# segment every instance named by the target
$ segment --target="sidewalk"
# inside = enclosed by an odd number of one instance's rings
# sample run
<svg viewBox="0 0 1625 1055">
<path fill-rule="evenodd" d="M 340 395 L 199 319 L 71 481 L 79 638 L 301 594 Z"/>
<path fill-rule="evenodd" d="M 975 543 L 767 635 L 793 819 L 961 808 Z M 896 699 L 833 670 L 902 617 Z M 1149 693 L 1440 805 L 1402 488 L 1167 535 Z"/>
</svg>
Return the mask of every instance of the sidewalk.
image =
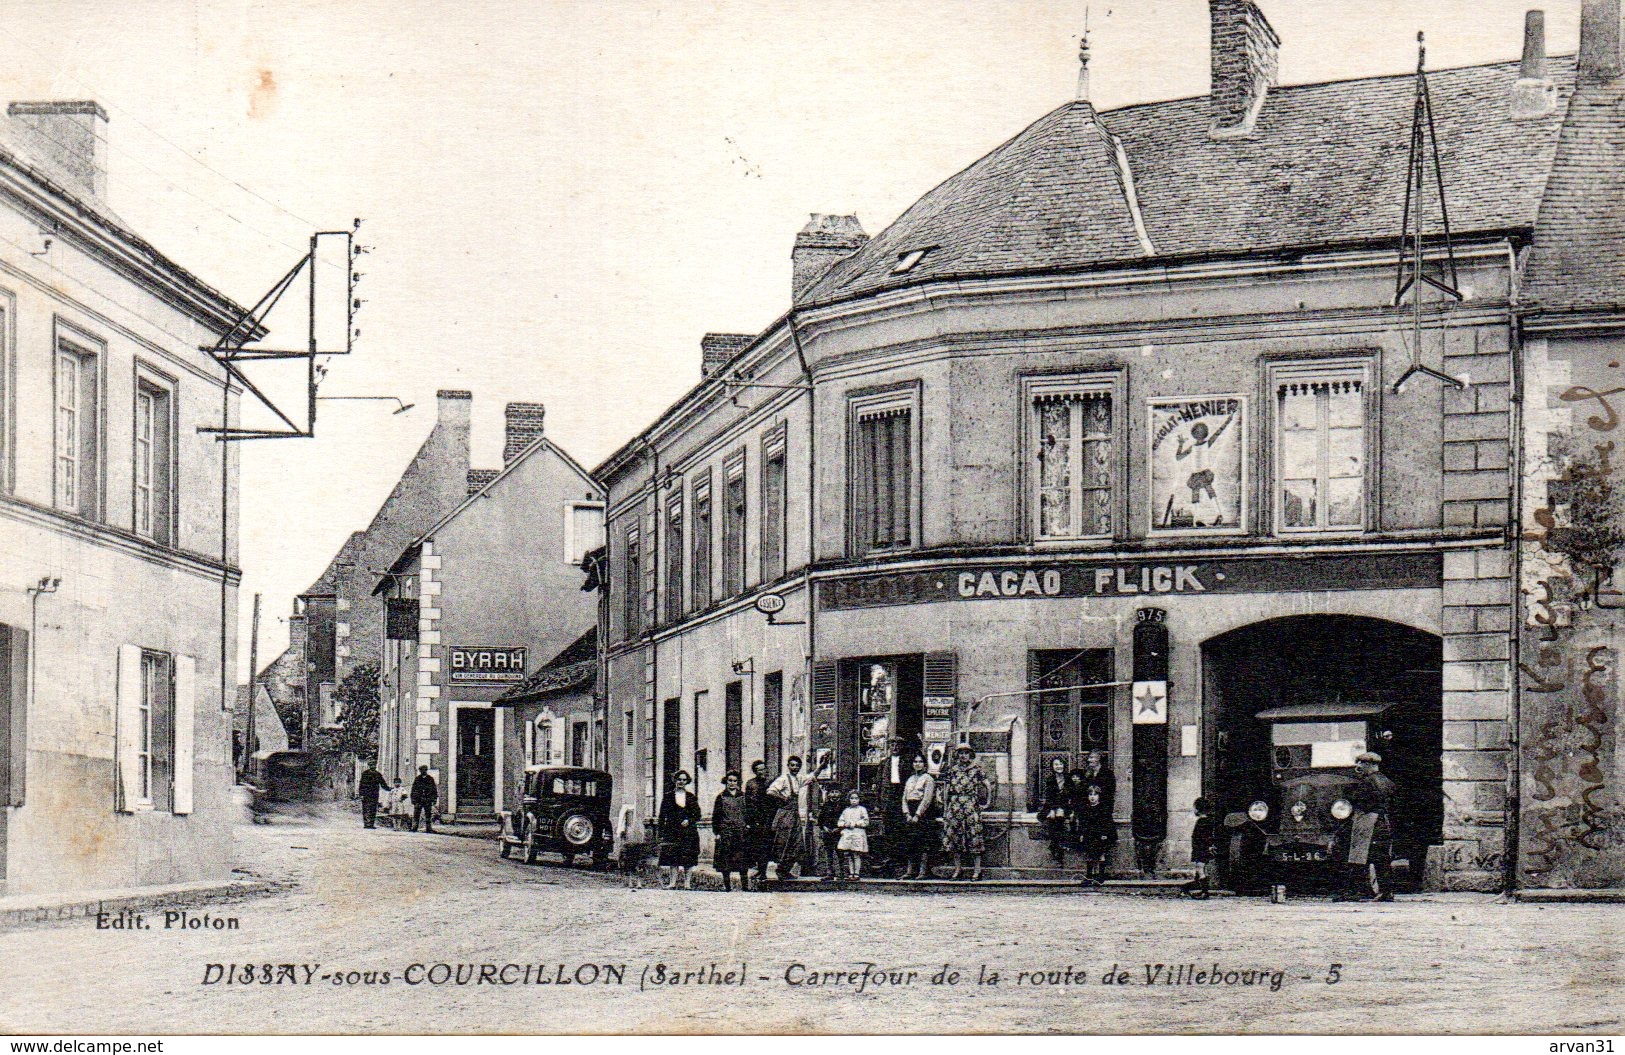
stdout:
<svg viewBox="0 0 1625 1055">
<path fill-rule="evenodd" d="M 100 913 L 115 915 L 121 910 L 170 909 L 239 900 L 284 889 L 288 884 L 253 878 L 239 878 L 227 880 L 56 893 L 19 894 L 0 897 L 0 932 L 77 919 L 93 919 Z"/>
</svg>

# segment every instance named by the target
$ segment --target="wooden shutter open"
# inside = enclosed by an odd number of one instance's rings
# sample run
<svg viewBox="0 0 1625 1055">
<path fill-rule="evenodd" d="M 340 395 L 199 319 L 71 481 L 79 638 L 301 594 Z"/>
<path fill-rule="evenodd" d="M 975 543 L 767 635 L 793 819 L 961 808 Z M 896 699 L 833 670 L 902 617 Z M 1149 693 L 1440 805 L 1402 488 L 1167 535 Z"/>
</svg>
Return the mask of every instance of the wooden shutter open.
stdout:
<svg viewBox="0 0 1625 1055">
<path fill-rule="evenodd" d="M 194 737 L 196 674 L 196 661 L 194 657 L 179 654 L 174 660 L 174 685 L 173 690 L 174 712 L 173 803 L 172 812 L 177 815 L 190 814 L 193 810 L 194 780 Z"/>
<path fill-rule="evenodd" d="M 142 651 L 139 646 L 124 645 L 119 647 L 116 679 L 115 729 L 116 807 L 120 812 L 135 812 L 140 800 L 139 754 L 140 732 L 138 727 L 142 680 Z"/>
</svg>

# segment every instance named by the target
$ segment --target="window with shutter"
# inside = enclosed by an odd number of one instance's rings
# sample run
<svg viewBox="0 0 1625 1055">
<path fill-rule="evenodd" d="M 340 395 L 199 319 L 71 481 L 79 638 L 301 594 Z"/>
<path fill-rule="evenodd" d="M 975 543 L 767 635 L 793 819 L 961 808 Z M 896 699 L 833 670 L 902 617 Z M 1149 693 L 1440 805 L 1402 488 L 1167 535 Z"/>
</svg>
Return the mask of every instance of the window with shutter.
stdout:
<svg viewBox="0 0 1625 1055">
<path fill-rule="evenodd" d="M 691 576 L 692 609 L 698 611 L 709 607 L 712 601 L 712 503 L 710 474 L 708 472 L 694 483 L 691 523 L 692 545 Z"/>
<path fill-rule="evenodd" d="M 767 437 L 763 449 L 761 496 L 761 523 L 760 558 L 762 582 L 773 582 L 786 572 L 785 546 L 786 542 L 786 430 L 782 425 Z"/>
<path fill-rule="evenodd" d="M 724 511 L 722 547 L 723 596 L 733 596 L 743 591 L 745 580 L 745 549 L 747 502 L 744 451 L 735 454 L 724 467 Z"/>
<path fill-rule="evenodd" d="M 917 411 L 917 390 L 913 387 L 876 396 L 854 398 L 851 404 L 852 426 L 849 448 L 849 531 L 854 554 L 911 547 L 914 543 L 916 512 L 916 459 L 914 427 Z"/>
<path fill-rule="evenodd" d="M 666 508 L 665 569 L 665 615 L 667 623 L 674 623 L 681 620 L 684 610 L 684 532 L 683 497 L 680 488 L 668 501 Z"/>
</svg>

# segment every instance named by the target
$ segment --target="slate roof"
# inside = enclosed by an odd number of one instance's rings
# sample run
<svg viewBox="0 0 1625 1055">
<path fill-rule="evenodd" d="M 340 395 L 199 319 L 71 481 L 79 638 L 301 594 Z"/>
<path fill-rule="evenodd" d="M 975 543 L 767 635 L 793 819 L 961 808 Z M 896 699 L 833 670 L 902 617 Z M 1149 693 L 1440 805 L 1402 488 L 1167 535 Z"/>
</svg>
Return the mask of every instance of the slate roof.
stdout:
<svg viewBox="0 0 1625 1055">
<path fill-rule="evenodd" d="M 542 666 L 499 697 L 496 701 L 498 705 L 532 701 L 574 690 L 591 684 L 596 676 L 597 660 L 597 629 L 595 625 Z"/>
<path fill-rule="evenodd" d="M 357 556 L 366 537 L 366 531 L 355 531 L 347 538 L 320 577 L 302 592 L 299 596 L 332 596 L 337 594 L 340 584 L 353 572 Z"/>
<path fill-rule="evenodd" d="M 1129 265 L 1155 259 L 1245 255 L 1398 239 L 1401 221 L 1415 86 L 1414 73 L 1272 89 L 1251 138 L 1212 139 L 1208 96 L 1131 106 L 1097 115 L 1090 103 L 1074 102 L 1058 108 L 927 194 L 879 235 L 831 269 L 808 293 L 805 303 L 823 303 L 918 282 L 963 276 Z M 1525 122 L 1510 119 L 1507 102 L 1520 67 L 1512 62 L 1429 72 L 1429 81 L 1453 230 L 1458 234 L 1533 228 L 1574 80 L 1574 59 L 1561 56 L 1548 63 L 1561 98 L 1555 114 Z M 1152 254 L 1138 237 L 1105 129 L 1123 145 Z M 903 253 L 935 246 L 905 274 L 891 273 Z"/>
<path fill-rule="evenodd" d="M 1625 307 L 1625 82 L 1610 85 L 1581 87 L 1570 102 L 1568 119 L 1558 144 L 1556 159 L 1536 227 L 1536 236 L 1526 272 L 1525 299 L 1541 311 L 1603 310 Z"/>
</svg>

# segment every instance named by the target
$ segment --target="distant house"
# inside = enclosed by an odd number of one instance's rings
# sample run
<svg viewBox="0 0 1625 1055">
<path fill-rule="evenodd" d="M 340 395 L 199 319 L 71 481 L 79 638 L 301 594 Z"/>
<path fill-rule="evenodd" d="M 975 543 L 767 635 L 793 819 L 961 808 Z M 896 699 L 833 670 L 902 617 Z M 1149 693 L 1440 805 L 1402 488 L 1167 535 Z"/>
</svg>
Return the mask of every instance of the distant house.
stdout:
<svg viewBox="0 0 1625 1055">
<path fill-rule="evenodd" d="M 504 770 L 506 786 L 516 787 L 526 765 L 561 765 L 600 768 L 601 737 L 594 737 L 595 712 L 594 703 L 598 663 L 596 625 L 496 700 L 494 707 L 509 708 Z"/>
<path fill-rule="evenodd" d="M 410 780 L 418 766 L 428 766 L 440 785 L 442 813 L 484 817 L 504 808 L 513 790 L 503 778 L 521 741 L 510 735 L 507 708 L 493 706 L 499 697 L 594 626 L 599 594 L 582 590 L 581 558 L 602 544 L 603 497 L 601 488 L 576 461 L 542 434 L 543 409 L 539 404 L 513 403 L 506 407 L 507 432 L 503 468 L 457 506 L 398 552 L 376 588 L 374 624 L 381 627 L 380 769 L 386 777 Z"/>
</svg>

